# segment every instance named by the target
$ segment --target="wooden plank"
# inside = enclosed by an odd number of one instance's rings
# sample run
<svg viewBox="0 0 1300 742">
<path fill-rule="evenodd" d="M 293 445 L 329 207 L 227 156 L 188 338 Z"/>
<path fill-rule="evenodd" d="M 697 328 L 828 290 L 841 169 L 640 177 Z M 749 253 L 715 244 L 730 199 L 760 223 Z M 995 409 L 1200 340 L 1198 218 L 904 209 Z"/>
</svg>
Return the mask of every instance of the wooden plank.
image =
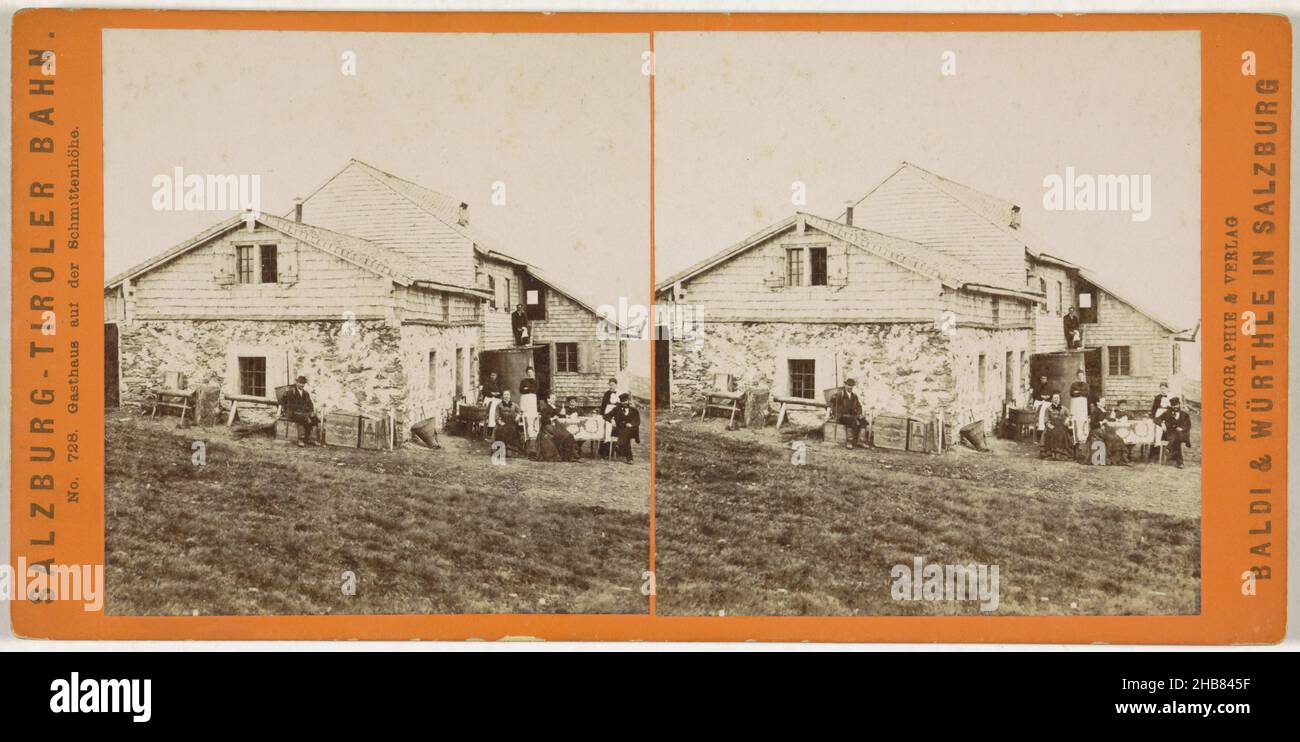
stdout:
<svg viewBox="0 0 1300 742">
<path fill-rule="evenodd" d="M 872 443 L 876 447 L 892 450 L 908 450 L 908 418 L 891 415 L 876 415 L 872 422 Z"/>
</svg>

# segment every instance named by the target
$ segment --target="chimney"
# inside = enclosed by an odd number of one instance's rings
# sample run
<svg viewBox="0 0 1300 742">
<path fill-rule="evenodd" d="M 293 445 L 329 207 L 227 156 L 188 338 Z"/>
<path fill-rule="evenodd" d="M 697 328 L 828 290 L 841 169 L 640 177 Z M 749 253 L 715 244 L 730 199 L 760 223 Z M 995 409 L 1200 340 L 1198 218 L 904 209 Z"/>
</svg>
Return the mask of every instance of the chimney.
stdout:
<svg viewBox="0 0 1300 742">
<path fill-rule="evenodd" d="M 1021 225 L 1021 208 L 1017 205 L 1013 205 L 1009 225 L 1011 229 L 1019 229 Z"/>
<path fill-rule="evenodd" d="M 298 223 L 302 223 L 303 201 L 301 198 L 294 198 L 294 221 Z"/>
<path fill-rule="evenodd" d="M 466 226 L 468 223 L 468 203 L 461 203 L 459 206 L 457 221 L 460 226 Z"/>
<path fill-rule="evenodd" d="M 854 208 L 852 202 L 846 203 L 844 222 L 846 226 L 853 226 Z"/>
</svg>

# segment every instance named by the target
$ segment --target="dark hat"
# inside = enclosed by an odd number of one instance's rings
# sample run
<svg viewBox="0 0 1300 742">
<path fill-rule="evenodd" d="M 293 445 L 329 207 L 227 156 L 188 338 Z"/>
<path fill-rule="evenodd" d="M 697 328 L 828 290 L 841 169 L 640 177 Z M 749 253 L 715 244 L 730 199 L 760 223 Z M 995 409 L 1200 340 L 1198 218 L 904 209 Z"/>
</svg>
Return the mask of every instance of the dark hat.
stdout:
<svg viewBox="0 0 1300 742">
<path fill-rule="evenodd" d="M 619 400 L 623 402 L 628 402 L 631 398 L 631 394 L 624 392 L 619 395 Z"/>
<path fill-rule="evenodd" d="M 854 379 L 850 377 L 845 380 L 845 385 L 848 386 L 854 386 L 856 383 L 855 379 Z"/>
<path fill-rule="evenodd" d="M 297 383 L 306 383 L 307 381 L 307 377 L 300 375 L 296 378 Z"/>
<path fill-rule="evenodd" d="M 1181 402 L 1180 398 L 1176 397 L 1172 397 L 1169 401 L 1171 406 L 1180 406 Z"/>
</svg>

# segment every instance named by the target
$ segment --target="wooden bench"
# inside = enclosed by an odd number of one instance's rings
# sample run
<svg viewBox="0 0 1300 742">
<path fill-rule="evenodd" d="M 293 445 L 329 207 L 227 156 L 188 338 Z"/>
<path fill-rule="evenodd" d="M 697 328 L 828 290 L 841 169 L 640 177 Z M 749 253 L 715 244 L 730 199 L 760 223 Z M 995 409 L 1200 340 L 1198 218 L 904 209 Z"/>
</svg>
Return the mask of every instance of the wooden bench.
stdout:
<svg viewBox="0 0 1300 742">
<path fill-rule="evenodd" d="M 805 409 L 819 409 L 826 413 L 829 409 L 829 404 L 818 400 L 799 397 L 774 396 L 773 401 L 779 403 L 778 413 L 776 427 L 780 428 L 786 418 L 791 407 Z"/>
<path fill-rule="evenodd" d="M 714 374 L 714 389 L 705 392 L 703 406 L 701 412 L 701 421 L 706 418 L 710 409 L 718 410 L 729 414 L 729 426 L 734 425 L 735 416 L 740 410 L 740 404 L 746 393 L 732 390 L 732 376 L 728 374 Z"/>
<path fill-rule="evenodd" d="M 227 427 L 232 426 L 240 406 L 260 406 L 274 408 L 277 412 L 277 419 L 280 406 L 278 399 L 239 394 L 224 394 L 224 399 L 230 402 L 230 410 L 228 414 Z"/>
</svg>

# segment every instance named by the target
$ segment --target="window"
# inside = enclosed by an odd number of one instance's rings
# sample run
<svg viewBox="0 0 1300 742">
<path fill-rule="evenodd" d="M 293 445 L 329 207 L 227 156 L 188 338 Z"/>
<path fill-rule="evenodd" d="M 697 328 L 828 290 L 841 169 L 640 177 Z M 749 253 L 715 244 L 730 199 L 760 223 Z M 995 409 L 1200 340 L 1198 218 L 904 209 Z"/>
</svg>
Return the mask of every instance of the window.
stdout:
<svg viewBox="0 0 1300 742">
<path fill-rule="evenodd" d="M 626 370 L 628 364 L 628 350 L 627 341 L 619 341 L 619 370 Z"/>
<path fill-rule="evenodd" d="M 267 381 L 266 357 L 262 356 L 256 357 L 238 357 L 240 394 L 261 397 L 267 397 L 266 385 Z"/>
<path fill-rule="evenodd" d="M 978 359 L 978 390 L 981 395 L 985 394 L 986 390 L 986 382 L 987 378 L 986 371 L 986 358 L 985 354 L 979 354 Z"/>
<path fill-rule="evenodd" d="M 787 249 L 786 254 L 786 286 L 799 286 L 803 285 L 804 272 L 803 253 L 803 249 Z"/>
<path fill-rule="evenodd" d="M 237 253 L 238 282 L 242 284 L 249 284 L 254 283 L 255 246 L 249 245 L 241 245 L 236 247 Z"/>
<path fill-rule="evenodd" d="M 496 309 L 498 305 L 496 288 L 495 277 L 488 275 L 488 288 L 491 295 L 490 306 L 492 309 Z"/>
<path fill-rule="evenodd" d="M 273 244 L 264 244 L 260 246 L 260 281 L 263 283 L 274 283 L 278 281 L 277 255 L 277 246 Z"/>
<path fill-rule="evenodd" d="M 455 390 L 457 397 L 465 397 L 464 378 L 464 348 L 456 348 L 455 353 L 455 359 L 456 363 L 455 370 Z"/>
<path fill-rule="evenodd" d="M 992 320 L 993 324 L 1000 324 L 1000 301 L 998 297 L 992 297 Z"/>
<path fill-rule="evenodd" d="M 547 299 L 545 286 L 528 276 L 524 285 L 524 301 L 528 319 L 532 321 L 546 321 L 546 303 Z"/>
<path fill-rule="evenodd" d="M 1057 281 L 1057 314 L 1062 315 L 1064 314 L 1064 303 L 1063 305 L 1064 291 L 1063 284 L 1061 281 Z"/>
<path fill-rule="evenodd" d="M 578 343 L 568 342 L 568 343 L 556 343 L 556 368 L 557 372 L 579 372 Z"/>
<path fill-rule="evenodd" d="M 827 286 L 827 248 L 810 248 L 809 252 L 810 262 L 810 285 L 817 286 Z"/>
<path fill-rule="evenodd" d="M 428 388 L 431 394 L 436 394 L 437 366 L 437 356 L 436 351 L 428 351 Z"/>
<path fill-rule="evenodd" d="M 513 299 L 511 281 L 510 279 L 505 279 L 503 309 L 503 311 L 509 312 L 513 311 L 512 303 Z"/>
<path fill-rule="evenodd" d="M 1046 279 L 1040 277 L 1039 282 L 1040 292 L 1044 294 L 1044 303 L 1041 310 L 1044 314 L 1051 312 L 1048 306 L 1047 291 L 1047 284 Z"/>
<path fill-rule="evenodd" d="M 1176 342 L 1171 345 L 1171 363 L 1172 373 L 1176 374 L 1180 373 L 1181 364 L 1180 351 L 1180 347 Z"/>
<path fill-rule="evenodd" d="M 790 359 L 788 363 L 790 396 L 809 399 L 816 399 L 816 364 L 814 359 Z"/>
<path fill-rule="evenodd" d="M 1113 376 L 1127 376 L 1131 375 L 1130 346 L 1110 346 L 1108 349 L 1108 375 Z"/>
</svg>

